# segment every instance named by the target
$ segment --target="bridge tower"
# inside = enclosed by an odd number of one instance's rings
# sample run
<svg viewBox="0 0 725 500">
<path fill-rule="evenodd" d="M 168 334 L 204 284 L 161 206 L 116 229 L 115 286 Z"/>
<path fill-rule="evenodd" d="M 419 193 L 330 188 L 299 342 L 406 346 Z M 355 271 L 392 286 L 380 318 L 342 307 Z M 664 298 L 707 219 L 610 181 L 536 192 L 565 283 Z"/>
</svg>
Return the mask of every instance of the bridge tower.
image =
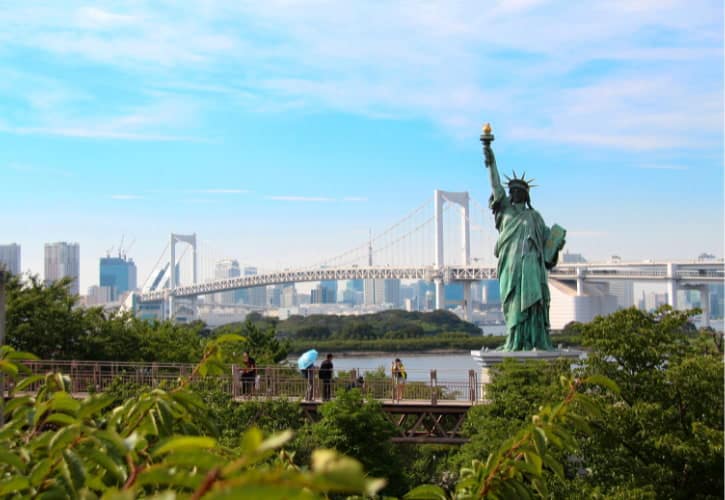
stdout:
<svg viewBox="0 0 725 500">
<path fill-rule="evenodd" d="M 468 192 L 451 192 L 439 190 L 434 190 L 434 206 L 435 216 L 434 220 L 435 232 L 435 265 L 437 277 L 434 279 L 436 292 L 436 309 L 444 309 L 446 304 L 445 297 L 445 284 L 448 280 L 444 273 L 444 265 L 443 210 L 445 202 L 457 204 L 462 207 L 461 222 L 463 228 L 461 245 L 462 257 L 462 265 L 470 266 L 470 213 L 469 202 L 470 198 Z M 470 320 L 472 311 L 471 296 L 471 281 L 463 281 L 464 315 L 466 320 Z"/>
<path fill-rule="evenodd" d="M 173 292 L 180 283 L 177 283 L 176 252 L 176 243 L 188 243 L 192 248 L 192 276 L 193 284 L 197 284 L 197 257 L 196 234 L 187 235 L 171 233 L 170 240 L 169 287 Z M 176 309 L 177 305 L 174 295 L 170 294 L 168 300 L 169 301 L 167 314 L 169 319 L 176 319 L 177 313 Z M 192 316 L 196 316 L 196 297 L 191 299 Z"/>
</svg>

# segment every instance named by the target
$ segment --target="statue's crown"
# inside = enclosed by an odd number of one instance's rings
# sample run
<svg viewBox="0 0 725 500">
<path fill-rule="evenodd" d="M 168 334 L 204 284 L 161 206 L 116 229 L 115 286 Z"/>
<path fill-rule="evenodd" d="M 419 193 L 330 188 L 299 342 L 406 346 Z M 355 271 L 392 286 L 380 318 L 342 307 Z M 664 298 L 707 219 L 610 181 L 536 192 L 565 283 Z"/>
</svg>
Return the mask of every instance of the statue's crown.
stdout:
<svg viewBox="0 0 725 500">
<path fill-rule="evenodd" d="M 537 187 L 532 183 L 535 179 L 525 179 L 525 171 L 521 177 L 517 177 L 516 171 L 513 171 L 513 178 L 506 176 L 508 186 L 509 190 L 516 189 L 521 189 L 528 192 L 531 187 Z"/>
</svg>

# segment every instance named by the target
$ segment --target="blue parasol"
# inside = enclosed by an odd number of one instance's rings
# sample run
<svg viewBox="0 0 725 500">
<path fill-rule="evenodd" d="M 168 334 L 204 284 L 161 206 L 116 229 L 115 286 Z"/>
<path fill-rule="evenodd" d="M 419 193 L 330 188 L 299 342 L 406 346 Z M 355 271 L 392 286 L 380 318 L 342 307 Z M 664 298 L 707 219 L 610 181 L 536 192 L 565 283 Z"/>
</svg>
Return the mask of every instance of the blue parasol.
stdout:
<svg viewBox="0 0 725 500">
<path fill-rule="evenodd" d="M 317 350 L 311 349 L 302 354 L 299 358 L 297 363 L 300 370 L 304 370 L 314 364 L 314 362 L 317 360 L 318 354 Z"/>
</svg>

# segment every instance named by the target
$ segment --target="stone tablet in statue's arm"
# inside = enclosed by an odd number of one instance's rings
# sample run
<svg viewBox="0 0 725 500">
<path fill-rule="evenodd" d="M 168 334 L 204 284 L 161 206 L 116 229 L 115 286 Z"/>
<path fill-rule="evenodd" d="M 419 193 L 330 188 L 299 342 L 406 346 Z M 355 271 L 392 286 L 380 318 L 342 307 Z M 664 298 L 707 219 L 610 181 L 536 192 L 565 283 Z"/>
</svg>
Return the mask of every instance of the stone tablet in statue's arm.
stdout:
<svg viewBox="0 0 725 500">
<path fill-rule="evenodd" d="M 566 230 L 557 224 L 554 224 L 550 230 L 544 246 L 544 262 L 547 269 L 551 269 L 556 266 L 558 259 L 558 255 L 565 243 Z"/>
</svg>

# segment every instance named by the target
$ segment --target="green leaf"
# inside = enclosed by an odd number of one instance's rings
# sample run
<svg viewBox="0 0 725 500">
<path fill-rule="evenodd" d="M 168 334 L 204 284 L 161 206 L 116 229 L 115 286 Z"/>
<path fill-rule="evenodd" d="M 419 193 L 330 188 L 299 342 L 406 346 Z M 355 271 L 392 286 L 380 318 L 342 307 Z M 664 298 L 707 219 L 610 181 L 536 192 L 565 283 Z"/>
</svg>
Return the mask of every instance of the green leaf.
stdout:
<svg viewBox="0 0 725 500">
<path fill-rule="evenodd" d="M 289 441 L 293 437 L 293 432 L 289 430 L 282 431 L 284 432 L 277 433 L 271 436 L 266 439 L 257 447 L 257 451 L 261 453 L 266 451 L 275 449 L 279 448 Z"/>
<path fill-rule="evenodd" d="M 11 477 L 0 482 L 0 496 L 9 495 L 14 493 L 18 493 L 29 488 L 30 484 L 28 478 L 18 475 L 16 475 Z"/>
<path fill-rule="evenodd" d="M 243 434 L 241 442 L 241 448 L 240 450 L 242 454 L 252 455 L 253 454 L 259 453 L 259 449 L 263 441 L 263 436 L 262 431 L 255 427 L 251 427 Z"/>
<path fill-rule="evenodd" d="M 46 476 L 48 475 L 51 469 L 52 465 L 51 459 L 47 458 L 41 460 L 36 464 L 33 467 L 30 473 L 30 482 L 34 487 L 38 487 Z"/>
<path fill-rule="evenodd" d="M 168 439 L 155 450 L 152 454 L 154 456 L 159 456 L 172 451 L 200 449 L 207 449 L 214 448 L 217 444 L 216 440 L 210 437 L 196 436 L 177 436 Z"/>
<path fill-rule="evenodd" d="M 34 375 L 25 377 L 15 385 L 14 390 L 15 392 L 24 390 L 32 385 L 41 381 L 45 379 L 45 375 Z"/>
<path fill-rule="evenodd" d="M 535 446 L 538 454 L 542 456 L 546 455 L 547 448 L 546 439 L 546 435 L 542 429 L 538 426 L 534 426 L 533 437 Z"/>
<path fill-rule="evenodd" d="M 125 455 L 130 448 L 127 447 L 125 442 L 116 432 L 112 431 L 106 431 L 102 430 L 96 432 L 94 437 L 102 441 L 117 455 L 121 457 Z"/>
<path fill-rule="evenodd" d="M 0 372 L 4 373 L 14 379 L 18 374 L 18 367 L 13 363 L 9 361 L 5 360 L 0 360 Z"/>
<path fill-rule="evenodd" d="M 49 445 L 49 456 L 55 456 L 59 451 L 64 449 L 80 435 L 80 426 L 76 424 L 65 427 L 56 432 L 54 436 L 51 439 Z"/>
<path fill-rule="evenodd" d="M 45 419 L 45 423 L 59 424 L 63 426 L 70 425 L 74 424 L 78 422 L 76 418 L 67 414 L 61 413 L 54 413 Z"/>
<path fill-rule="evenodd" d="M 571 425 L 579 431 L 583 433 L 588 435 L 592 433 L 591 428 L 586 420 L 582 417 L 578 415 L 574 414 L 567 415 L 567 419 Z"/>
<path fill-rule="evenodd" d="M 126 470 L 119 464 L 114 461 L 109 455 L 102 453 L 96 449 L 85 450 L 85 456 L 104 470 L 108 472 L 117 482 L 122 483 L 127 480 Z"/>
<path fill-rule="evenodd" d="M 594 417 L 601 418 L 602 412 L 600 408 L 591 398 L 584 394 L 577 394 L 575 401 L 580 405 L 581 409 L 589 415 Z"/>
<path fill-rule="evenodd" d="M 69 394 L 65 392 L 55 392 L 49 404 L 49 408 L 57 412 L 68 412 L 66 413 L 76 414 L 81 404 Z"/>
<path fill-rule="evenodd" d="M 78 413 L 79 418 L 86 420 L 85 419 L 96 414 L 109 405 L 114 401 L 114 397 L 110 394 L 96 394 L 98 395 L 93 395 L 83 400 Z"/>
<path fill-rule="evenodd" d="M 448 497 L 444 489 L 436 485 L 421 485 L 411 490 L 403 496 L 403 499 L 408 500 L 428 500 L 435 499 L 446 500 Z"/>
<path fill-rule="evenodd" d="M 18 472 L 23 473 L 25 469 L 25 463 L 21 459 L 21 458 L 14 454 L 9 451 L 0 448 L 0 463 L 12 465 Z"/>
<path fill-rule="evenodd" d="M 540 476 L 542 471 L 542 458 L 538 454 L 530 452 L 525 452 L 524 455 L 526 462 L 534 467 L 535 475 Z"/>
<path fill-rule="evenodd" d="M 550 455 L 545 455 L 543 458 L 543 462 L 545 466 L 552 470 L 561 480 L 565 480 L 564 471 L 563 467 L 560 462 Z"/>
<path fill-rule="evenodd" d="M 594 374 L 587 377 L 584 381 L 584 383 L 594 385 L 598 385 L 604 387 L 612 392 L 616 394 L 620 394 L 620 389 L 616 383 L 612 380 L 602 375 Z"/>
<path fill-rule="evenodd" d="M 137 477 L 136 484 L 140 486 L 145 485 L 160 485 L 180 487 L 190 489 L 195 489 L 200 485 L 204 478 L 202 474 L 192 474 L 186 471 L 175 471 L 167 467 L 163 464 L 157 464 L 143 470 Z"/>
<path fill-rule="evenodd" d="M 84 487 L 86 475 L 84 467 L 79 457 L 71 450 L 63 450 L 63 458 L 68 468 L 72 482 L 75 488 L 78 489 Z"/>
</svg>

